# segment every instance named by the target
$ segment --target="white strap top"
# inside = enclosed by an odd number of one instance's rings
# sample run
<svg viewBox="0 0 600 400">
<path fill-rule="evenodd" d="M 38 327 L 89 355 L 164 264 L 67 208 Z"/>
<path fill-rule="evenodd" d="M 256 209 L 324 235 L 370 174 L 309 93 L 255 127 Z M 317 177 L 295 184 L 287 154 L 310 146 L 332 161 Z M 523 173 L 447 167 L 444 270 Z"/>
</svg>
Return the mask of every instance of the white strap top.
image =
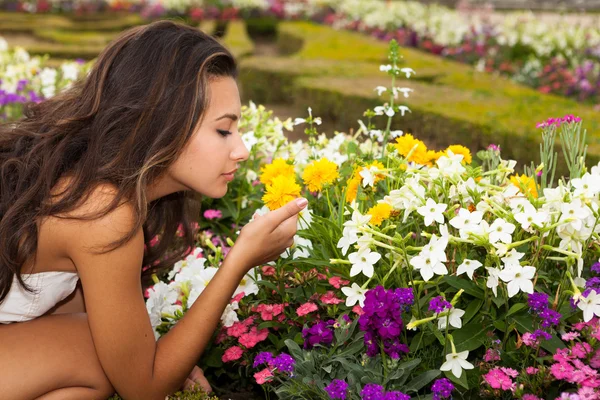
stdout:
<svg viewBox="0 0 600 400">
<path fill-rule="evenodd" d="M 77 272 L 57 271 L 48 271 L 32 274 L 23 274 L 21 275 L 26 284 L 32 288 L 35 292 L 31 293 L 24 290 L 19 283 L 16 275 L 14 276 L 12 286 L 4 300 L 0 304 L 0 323 L 5 324 L 15 322 L 21 322 L 33 319 L 43 315 L 61 301 L 67 297 L 75 290 L 79 277 Z"/>
</svg>

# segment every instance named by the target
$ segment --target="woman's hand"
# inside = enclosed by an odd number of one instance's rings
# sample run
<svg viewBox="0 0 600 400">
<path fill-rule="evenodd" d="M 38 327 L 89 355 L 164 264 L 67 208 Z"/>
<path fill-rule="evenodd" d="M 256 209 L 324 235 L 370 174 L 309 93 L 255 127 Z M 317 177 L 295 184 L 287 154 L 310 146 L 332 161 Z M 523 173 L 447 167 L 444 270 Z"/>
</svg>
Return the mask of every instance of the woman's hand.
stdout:
<svg viewBox="0 0 600 400">
<path fill-rule="evenodd" d="M 207 393 L 213 392 L 209 383 L 203 373 L 203 370 L 196 366 L 195 365 L 192 371 L 186 380 L 182 389 L 187 390 L 191 389 L 198 385 Z"/>
<path fill-rule="evenodd" d="M 256 266 L 278 259 L 283 252 L 294 243 L 294 239 L 297 229 L 297 225 L 298 213 L 307 206 L 307 199 L 301 198 L 291 201 L 282 207 L 267 214 L 262 216 L 256 216 L 254 220 L 243 227 L 232 251 L 238 253 L 238 257 L 244 261 L 244 265 L 248 270 Z"/>
</svg>

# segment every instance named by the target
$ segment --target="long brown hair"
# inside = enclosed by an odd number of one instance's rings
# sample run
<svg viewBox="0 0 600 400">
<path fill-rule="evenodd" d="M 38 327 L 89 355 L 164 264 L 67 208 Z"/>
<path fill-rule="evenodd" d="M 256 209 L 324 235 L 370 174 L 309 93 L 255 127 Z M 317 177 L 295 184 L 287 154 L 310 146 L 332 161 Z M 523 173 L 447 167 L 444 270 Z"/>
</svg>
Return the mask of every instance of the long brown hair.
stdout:
<svg viewBox="0 0 600 400">
<path fill-rule="evenodd" d="M 35 256 L 38 242 L 37 220 L 46 216 L 56 216 L 75 209 L 99 184 L 109 184 L 117 189 L 115 199 L 98 213 L 75 219 L 89 220 L 101 217 L 112 211 L 125 201 L 131 204 L 136 214 L 135 228 L 109 246 L 109 252 L 129 241 L 142 226 L 146 243 L 159 233 L 162 239 L 156 247 L 147 246 L 143 265 L 152 265 L 141 274 L 146 283 L 149 275 L 163 270 L 185 254 L 194 241 L 190 223 L 197 217 L 198 201 L 191 192 L 177 192 L 148 203 L 146 192 L 148 185 L 160 177 L 177 158 L 200 122 L 208 106 L 208 84 L 211 78 L 220 76 L 237 78 L 237 66 L 231 53 L 213 38 L 193 28 L 169 21 L 160 21 L 125 31 L 101 53 L 87 77 L 65 91 L 38 104 L 29 104 L 20 120 L 0 126 L 0 304 L 8 293 L 15 275 L 26 290 L 31 291 L 24 283 L 20 274 L 23 263 Z M 73 180 L 56 201 L 50 193 L 61 177 L 68 175 Z M 181 241 L 175 237 L 179 225 L 184 229 Z"/>
</svg>

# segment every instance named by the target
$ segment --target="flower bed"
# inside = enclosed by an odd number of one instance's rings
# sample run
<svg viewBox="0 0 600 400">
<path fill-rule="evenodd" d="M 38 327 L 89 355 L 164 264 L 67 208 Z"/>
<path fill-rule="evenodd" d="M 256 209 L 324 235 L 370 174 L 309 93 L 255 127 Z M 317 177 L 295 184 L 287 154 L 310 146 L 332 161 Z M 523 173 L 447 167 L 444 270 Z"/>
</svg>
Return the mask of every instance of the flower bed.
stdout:
<svg viewBox="0 0 600 400">
<path fill-rule="evenodd" d="M 537 126 L 544 138 L 540 165 L 533 165 L 522 174 L 515 173 L 515 162 L 502 159 L 500 149 L 493 145 L 474 156 L 460 144 L 435 151 L 408 133 L 389 130 L 389 121 L 404 110 L 390 92 L 400 74 L 396 47 L 392 46 L 391 64 L 382 67 L 392 78 L 387 105 L 368 111 L 355 137 L 340 133 L 329 140 L 316 132 L 321 120 L 309 113 L 308 118 L 284 121 L 272 119 L 263 107 L 245 107 L 241 125 L 251 156 L 225 199 L 207 202 L 197 249 L 149 292 L 148 306 L 157 335 L 165 333 L 185 312 L 213 274 L 235 238 L 235 230 L 256 212 L 264 214 L 301 195 L 309 199 L 309 208 L 302 213 L 295 245 L 274 264 L 257 267 L 237 291 L 201 364 L 215 377 L 235 377 L 239 382 L 251 379 L 282 398 L 341 399 L 406 399 L 418 396 L 466 398 L 597 398 L 600 361 L 600 268 L 599 223 L 600 164 L 588 170 L 582 158 L 582 121 L 572 116 L 544 121 Z M 555 177 L 554 137 L 559 136 L 567 155 L 570 177 Z M 289 144 L 282 133 L 293 125 L 305 127 L 307 141 Z"/>
</svg>

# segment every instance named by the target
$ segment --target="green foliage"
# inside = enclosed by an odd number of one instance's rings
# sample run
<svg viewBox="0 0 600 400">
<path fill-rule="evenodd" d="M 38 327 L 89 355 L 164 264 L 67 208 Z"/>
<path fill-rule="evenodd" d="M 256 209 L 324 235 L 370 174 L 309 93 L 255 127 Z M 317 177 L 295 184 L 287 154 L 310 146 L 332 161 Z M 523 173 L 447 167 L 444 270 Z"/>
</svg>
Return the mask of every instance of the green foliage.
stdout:
<svg viewBox="0 0 600 400">
<path fill-rule="evenodd" d="M 197 387 L 198 388 L 183 391 L 179 391 L 169 396 L 165 399 L 172 400 L 219 400 L 217 396 L 206 394 L 201 388 Z M 123 400 L 117 393 L 107 400 Z"/>
</svg>

